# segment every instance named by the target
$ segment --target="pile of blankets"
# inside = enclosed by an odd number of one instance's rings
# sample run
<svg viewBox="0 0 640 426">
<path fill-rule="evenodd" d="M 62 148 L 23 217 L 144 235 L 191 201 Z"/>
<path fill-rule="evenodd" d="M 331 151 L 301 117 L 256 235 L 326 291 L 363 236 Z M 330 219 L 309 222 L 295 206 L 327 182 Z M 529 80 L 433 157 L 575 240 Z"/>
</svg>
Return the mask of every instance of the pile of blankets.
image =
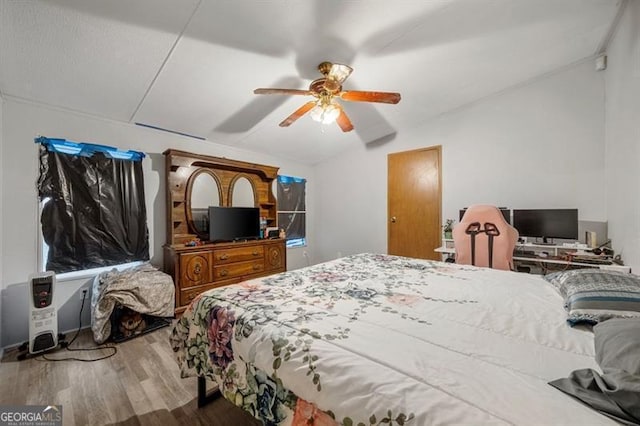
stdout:
<svg viewBox="0 0 640 426">
<path fill-rule="evenodd" d="M 161 317 L 170 317 L 174 316 L 175 298 L 175 288 L 171 276 L 161 271 L 146 262 L 145 264 L 121 271 L 115 269 L 100 274 L 94 279 L 91 305 L 92 313 L 92 329 L 95 341 L 100 344 L 106 341 L 111 335 L 111 323 L 110 318 L 113 311 L 117 305 L 129 308 L 138 313 Z"/>
</svg>

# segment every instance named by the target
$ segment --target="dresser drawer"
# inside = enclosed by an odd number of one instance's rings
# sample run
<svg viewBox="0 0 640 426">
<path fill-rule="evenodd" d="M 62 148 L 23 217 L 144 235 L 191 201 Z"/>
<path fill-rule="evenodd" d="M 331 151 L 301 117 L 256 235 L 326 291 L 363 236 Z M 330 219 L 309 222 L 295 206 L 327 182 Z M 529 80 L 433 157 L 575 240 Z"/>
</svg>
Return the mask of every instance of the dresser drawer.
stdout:
<svg viewBox="0 0 640 426">
<path fill-rule="evenodd" d="M 264 259 L 253 261 L 241 262 L 230 264 L 220 265 L 214 267 L 214 280 L 226 279 L 234 277 L 246 276 L 264 271 Z"/>
<path fill-rule="evenodd" d="M 180 291 L 180 306 L 185 306 L 189 304 L 193 299 L 201 293 L 208 290 L 228 284 L 223 282 L 224 283 L 209 283 L 205 285 L 190 288 Z"/>
<path fill-rule="evenodd" d="M 286 264 L 286 254 L 284 244 L 272 244 L 265 247 L 265 266 L 266 270 L 277 271 L 284 271 Z"/>
<path fill-rule="evenodd" d="M 198 286 L 212 281 L 211 276 L 211 252 L 198 252 L 180 255 L 180 287 L 183 288 Z"/>
<path fill-rule="evenodd" d="M 254 246 L 240 247 L 234 248 L 216 249 L 213 253 L 215 266 L 232 263 L 259 259 L 261 261 L 264 257 L 264 246 Z"/>
</svg>

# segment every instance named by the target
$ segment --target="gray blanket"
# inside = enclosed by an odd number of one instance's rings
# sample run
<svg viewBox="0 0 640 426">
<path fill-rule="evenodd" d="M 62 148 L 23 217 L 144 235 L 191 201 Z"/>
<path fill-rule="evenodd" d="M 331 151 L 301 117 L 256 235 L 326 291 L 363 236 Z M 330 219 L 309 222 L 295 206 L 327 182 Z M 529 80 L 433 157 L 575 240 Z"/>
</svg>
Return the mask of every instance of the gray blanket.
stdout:
<svg viewBox="0 0 640 426">
<path fill-rule="evenodd" d="M 96 343 L 103 343 L 111 336 L 111 324 L 110 317 L 112 312 L 117 304 L 127 307 L 139 313 L 162 317 L 169 317 L 174 315 L 175 296 L 175 288 L 172 278 L 146 262 L 145 264 L 121 271 L 115 269 L 100 274 L 94 279 L 92 294 L 92 329 Z"/>
<path fill-rule="evenodd" d="M 623 423 L 640 425 L 640 319 L 608 319 L 594 327 L 596 361 L 602 369 L 602 374 L 590 369 L 575 370 L 568 378 L 560 379 L 550 382 L 551 385 L 566 393 L 575 397 L 595 409 Z"/>
</svg>

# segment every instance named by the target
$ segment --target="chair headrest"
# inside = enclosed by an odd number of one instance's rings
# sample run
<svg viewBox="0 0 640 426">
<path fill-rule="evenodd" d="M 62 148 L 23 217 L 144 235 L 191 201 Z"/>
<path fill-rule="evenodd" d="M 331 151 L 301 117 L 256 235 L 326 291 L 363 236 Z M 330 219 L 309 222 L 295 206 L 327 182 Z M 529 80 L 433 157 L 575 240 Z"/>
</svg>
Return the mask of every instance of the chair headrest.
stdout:
<svg viewBox="0 0 640 426">
<path fill-rule="evenodd" d="M 478 204 L 469 206 L 465 212 L 460 222 L 461 223 L 475 222 L 486 223 L 491 223 L 499 227 L 501 227 L 508 223 L 505 219 L 500 209 L 493 205 Z"/>
</svg>

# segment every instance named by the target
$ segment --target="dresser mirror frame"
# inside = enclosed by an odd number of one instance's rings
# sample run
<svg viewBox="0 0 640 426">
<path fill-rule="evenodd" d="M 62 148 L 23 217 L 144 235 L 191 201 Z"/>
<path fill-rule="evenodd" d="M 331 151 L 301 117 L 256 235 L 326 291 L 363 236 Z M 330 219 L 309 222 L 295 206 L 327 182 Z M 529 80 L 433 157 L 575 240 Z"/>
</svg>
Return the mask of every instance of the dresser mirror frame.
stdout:
<svg viewBox="0 0 640 426">
<path fill-rule="evenodd" d="M 218 206 L 222 204 L 223 197 L 220 180 L 216 174 L 212 170 L 203 167 L 193 172 L 187 180 L 186 206 L 185 204 L 187 221 L 190 231 L 195 234 L 198 235 L 201 240 L 206 240 L 208 236 L 207 234 L 208 230 L 201 230 L 196 224 L 196 220 L 193 214 L 193 206 L 192 202 L 195 185 L 199 178 L 209 176 L 213 180 L 215 187 L 210 193 L 217 193 L 218 201 Z M 211 203 L 204 208 L 207 208 L 215 204 Z"/>
<path fill-rule="evenodd" d="M 260 216 L 266 218 L 267 226 L 277 226 L 277 203 L 273 191 L 273 183 L 277 178 L 279 167 L 270 166 L 187 152 L 173 149 L 165 151 L 167 208 L 167 227 L 166 244 L 172 246 L 182 246 L 196 239 L 207 241 L 209 236 L 198 230 L 195 225 L 191 209 L 191 197 L 195 180 L 201 173 L 206 173 L 212 176 L 218 187 L 219 206 L 232 206 L 233 188 L 236 181 L 242 177 L 246 177 L 252 187 L 254 195 L 254 206 L 260 208 Z"/>
<path fill-rule="evenodd" d="M 251 176 L 242 173 L 235 176 L 232 181 L 229 187 L 229 205 L 233 207 L 259 207 L 257 200 L 257 196 L 256 189 L 251 179 Z M 241 187 L 236 186 L 238 182 L 242 182 L 242 179 L 246 179 L 246 180 L 250 186 L 253 199 L 253 205 L 242 205 L 245 203 L 236 203 L 235 200 L 236 196 L 245 195 L 236 192 L 236 190 Z"/>
</svg>

